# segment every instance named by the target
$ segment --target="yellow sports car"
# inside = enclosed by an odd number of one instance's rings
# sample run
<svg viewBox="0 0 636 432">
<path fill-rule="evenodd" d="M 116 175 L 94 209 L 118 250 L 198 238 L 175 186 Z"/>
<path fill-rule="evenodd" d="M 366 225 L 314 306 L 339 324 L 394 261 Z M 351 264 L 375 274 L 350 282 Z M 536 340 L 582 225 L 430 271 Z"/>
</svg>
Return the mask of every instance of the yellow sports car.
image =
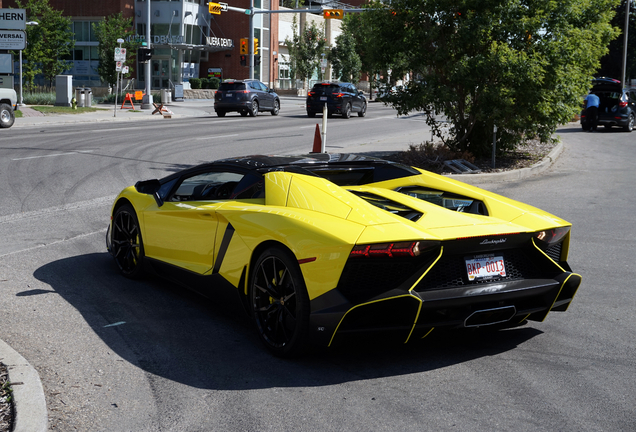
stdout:
<svg viewBox="0 0 636 432">
<path fill-rule="evenodd" d="M 123 190 L 114 202 L 106 243 L 123 276 L 135 278 L 150 270 L 212 298 L 226 286 L 234 290 L 253 320 L 261 340 L 275 355 L 289 356 L 301 353 L 310 342 L 329 347 L 363 334 L 389 336 L 405 343 L 426 337 L 433 329 L 492 326 L 513 327 L 529 320 L 542 321 L 550 311 L 566 311 L 582 280 L 567 264 L 571 225 L 564 220 L 533 207 L 433 173 L 384 160 L 348 154 L 313 154 L 298 156 L 247 156 L 206 163 L 157 180 L 142 181 Z"/>
</svg>

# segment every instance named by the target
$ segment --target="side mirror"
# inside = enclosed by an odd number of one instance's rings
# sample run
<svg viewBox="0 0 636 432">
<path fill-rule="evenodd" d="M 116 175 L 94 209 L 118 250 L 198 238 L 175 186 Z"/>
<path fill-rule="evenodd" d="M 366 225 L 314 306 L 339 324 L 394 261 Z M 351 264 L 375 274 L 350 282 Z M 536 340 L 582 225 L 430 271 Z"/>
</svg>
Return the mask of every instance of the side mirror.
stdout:
<svg viewBox="0 0 636 432">
<path fill-rule="evenodd" d="M 160 208 L 163 204 L 163 199 L 159 196 L 158 192 L 161 186 L 159 180 L 154 179 L 152 180 L 138 181 L 135 185 L 135 189 L 140 193 L 152 195 Z"/>
</svg>

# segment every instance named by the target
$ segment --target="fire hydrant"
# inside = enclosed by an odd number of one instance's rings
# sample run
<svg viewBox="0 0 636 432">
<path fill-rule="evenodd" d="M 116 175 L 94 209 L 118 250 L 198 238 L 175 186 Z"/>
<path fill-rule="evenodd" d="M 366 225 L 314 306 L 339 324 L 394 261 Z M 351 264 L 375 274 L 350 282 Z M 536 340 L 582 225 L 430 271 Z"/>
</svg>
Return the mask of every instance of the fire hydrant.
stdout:
<svg viewBox="0 0 636 432">
<path fill-rule="evenodd" d="M 73 110 L 77 109 L 77 102 L 75 97 L 73 97 L 71 101 L 72 107 Z"/>
</svg>

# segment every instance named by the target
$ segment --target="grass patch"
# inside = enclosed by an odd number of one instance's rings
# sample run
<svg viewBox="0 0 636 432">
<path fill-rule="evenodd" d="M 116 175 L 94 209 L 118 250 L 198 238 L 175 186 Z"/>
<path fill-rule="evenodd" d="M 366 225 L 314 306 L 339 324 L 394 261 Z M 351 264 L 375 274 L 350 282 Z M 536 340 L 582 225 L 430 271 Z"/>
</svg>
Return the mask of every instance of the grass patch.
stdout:
<svg viewBox="0 0 636 432">
<path fill-rule="evenodd" d="M 31 106 L 30 108 L 45 114 L 78 114 L 94 112 L 98 110 L 105 110 L 91 107 L 78 107 L 74 110 L 72 107 L 58 106 Z"/>
</svg>

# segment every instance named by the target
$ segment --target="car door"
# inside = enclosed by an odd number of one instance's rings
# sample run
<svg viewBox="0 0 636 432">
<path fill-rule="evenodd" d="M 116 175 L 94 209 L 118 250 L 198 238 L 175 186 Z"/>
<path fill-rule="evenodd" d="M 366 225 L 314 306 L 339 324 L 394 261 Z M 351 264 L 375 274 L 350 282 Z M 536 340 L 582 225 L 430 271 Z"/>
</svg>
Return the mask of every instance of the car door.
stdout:
<svg viewBox="0 0 636 432">
<path fill-rule="evenodd" d="M 268 109 L 272 109 L 273 107 L 274 99 L 273 95 L 269 91 L 269 89 L 264 83 L 260 82 L 256 83 L 258 84 L 262 92 L 262 97 L 266 102 L 267 103 L 263 106 Z"/>
<path fill-rule="evenodd" d="M 230 199 L 235 188 L 242 178 L 243 174 L 221 170 L 211 170 L 194 174 L 184 178 L 166 196 L 162 205 L 154 204 L 143 211 L 144 237 L 144 248 L 147 256 L 202 275 L 213 268 L 215 257 L 214 253 L 218 222 L 217 209 Z"/>
<path fill-rule="evenodd" d="M 251 81 L 248 83 L 250 90 L 250 91 L 255 93 L 255 96 L 258 101 L 260 109 L 266 109 L 268 108 L 268 104 L 267 99 L 261 87 L 259 82 L 255 81 Z"/>
<path fill-rule="evenodd" d="M 355 86 L 349 84 L 348 88 L 351 95 L 352 105 L 352 110 L 355 112 L 359 112 L 361 109 L 361 99 Z"/>
</svg>

